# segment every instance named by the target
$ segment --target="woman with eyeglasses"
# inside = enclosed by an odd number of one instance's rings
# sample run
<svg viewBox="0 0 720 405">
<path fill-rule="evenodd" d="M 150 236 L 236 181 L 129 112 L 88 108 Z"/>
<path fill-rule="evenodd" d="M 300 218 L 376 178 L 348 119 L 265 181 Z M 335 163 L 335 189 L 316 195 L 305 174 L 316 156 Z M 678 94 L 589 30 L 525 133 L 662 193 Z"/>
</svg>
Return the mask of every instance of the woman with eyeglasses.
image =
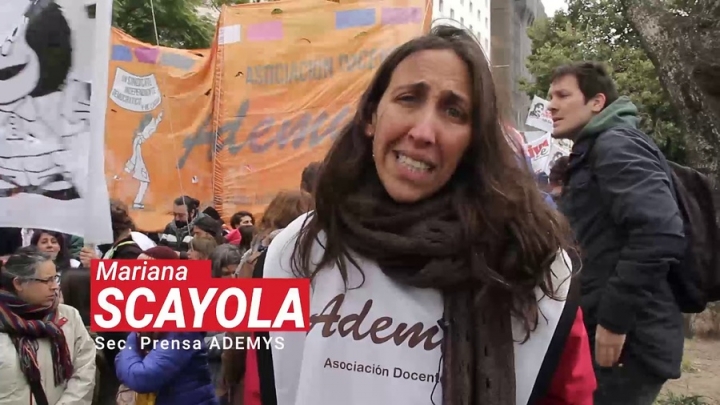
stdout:
<svg viewBox="0 0 720 405">
<path fill-rule="evenodd" d="M 59 276 L 52 258 L 34 247 L 26 247 L 11 255 L 0 270 L 0 359 L 0 405 L 33 404 L 91 404 L 95 382 L 95 346 L 76 308 L 58 303 Z"/>
</svg>

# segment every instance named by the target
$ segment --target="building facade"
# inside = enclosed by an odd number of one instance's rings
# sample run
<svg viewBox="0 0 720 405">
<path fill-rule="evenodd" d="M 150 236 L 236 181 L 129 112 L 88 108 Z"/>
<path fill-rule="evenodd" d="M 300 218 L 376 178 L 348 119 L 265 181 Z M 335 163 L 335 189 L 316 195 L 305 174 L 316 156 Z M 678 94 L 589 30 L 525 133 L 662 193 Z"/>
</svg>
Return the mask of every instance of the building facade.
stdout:
<svg viewBox="0 0 720 405">
<path fill-rule="evenodd" d="M 492 0 L 433 0 L 432 14 L 433 24 L 449 24 L 462 27 L 473 33 L 490 59 L 491 55 L 491 6 Z"/>
<path fill-rule="evenodd" d="M 541 0 L 490 0 L 492 17 L 491 32 L 491 47 L 493 66 L 493 74 L 498 94 L 499 103 L 506 120 L 514 124 L 517 129 L 524 130 L 524 126 L 531 99 L 525 92 L 520 89 L 520 79 L 533 80 L 526 66 L 527 57 L 531 54 L 532 48 L 531 41 L 527 34 L 527 29 L 538 19 L 547 17 Z"/>
</svg>

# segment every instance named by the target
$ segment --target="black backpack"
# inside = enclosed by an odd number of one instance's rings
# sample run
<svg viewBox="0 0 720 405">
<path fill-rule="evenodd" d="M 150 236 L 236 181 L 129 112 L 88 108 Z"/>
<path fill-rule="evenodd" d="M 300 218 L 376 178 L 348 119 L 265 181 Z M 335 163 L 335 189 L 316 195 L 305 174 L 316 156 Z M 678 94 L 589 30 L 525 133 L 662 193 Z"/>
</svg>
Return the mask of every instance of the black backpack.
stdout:
<svg viewBox="0 0 720 405">
<path fill-rule="evenodd" d="M 709 302 L 720 301 L 720 230 L 718 226 L 712 183 L 707 176 L 691 168 L 667 161 L 674 187 L 674 191 L 684 223 L 684 229 L 687 241 L 686 257 L 681 264 L 669 272 L 668 279 L 676 300 L 683 313 L 699 313 L 705 310 Z"/>
<path fill-rule="evenodd" d="M 673 184 L 673 191 L 683 220 L 687 246 L 684 260 L 668 272 L 668 281 L 680 310 L 684 313 L 699 313 L 704 311 L 709 303 L 720 301 L 720 230 L 716 212 L 716 202 L 713 195 L 713 184 L 707 176 L 694 169 L 667 160 L 660 152 L 659 157 L 664 164 Z M 636 136 L 653 145 L 655 144 L 648 136 L 634 128 L 624 128 L 627 135 Z M 590 151 L 594 145 L 594 141 L 588 150 Z"/>
</svg>

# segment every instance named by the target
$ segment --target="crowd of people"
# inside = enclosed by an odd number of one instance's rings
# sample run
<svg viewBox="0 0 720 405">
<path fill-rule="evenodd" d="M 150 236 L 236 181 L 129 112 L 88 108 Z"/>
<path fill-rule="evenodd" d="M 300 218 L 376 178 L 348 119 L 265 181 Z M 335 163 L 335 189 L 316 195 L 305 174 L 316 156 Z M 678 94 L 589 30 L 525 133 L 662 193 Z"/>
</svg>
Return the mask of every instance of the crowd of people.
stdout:
<svg viewBox="0 0 720 405">
<path fill-rule="evenodd" d="M 243 393 L 233 388 L 244 380 L 231 366 L 222 367 L 222 362 L 235 361 L 237 350 L 210 350 L 213 339 L 221 341 L 225 332 L 189 333 L 159 333 L 151 334 L 118 332 L 94 334 L 89 332 L 91 297 L 89 268 L 93 259 L 190 260 L 210 260 L 213 278 L 252 277 L 252 270 L 260 254 L 267 249 L 274 236 L 299 216 L 312 210 L 311 186 L 321 163 L 312 163 L 304 170 L 299 190 L 281 191 L 270 203 L 257 224 L 252 213 L 245 211 L 234 213 L 226 226 L 217 211 L 210 207 L 200 212 L 200 201 L 190 196 L 181 196 L 173 201 L 173 219 L 162 232 L 138 232 L 126 204 L 115 200 L 110 201 L 113 244 L 86 247 L 82 238 L 53 231 L 3 228 L 4 248 L 13 253 L 4 257 L 0 271 L 3 283 L 0 287 L 0 323 L 26 322 L 23 330 L 33 334 L 15 343 L 14 334 L 7 330 L 8 341 L 0 349 L 3 354 L 19 353 L 16 362 L 2 362 L 14 372 L 6 375 L 0 367 L 0 404 L 26 404 L 32 394 L 37 404 L 154 404 L 193 405 L 237 403 Z M 22 345 L 32 344 L 32 338 L 49 338 L 51 345 L 58 345 L 63 361 L 71 360 L 72 364 L 64 365 L 58 380 L 37 379 L 54 370 L 55 349 L 45 354 L 44 345 L 28 352 Z M 171 347 L 139 350 L 124 348 L 108 342 L 125 342 L 125 346 L 138 348 L 143 337 L 157 342 L 179 340 L 204 342 L 201 350 L 175 350 Z M 67 326 L 49 322 L 59 317 L 65 320 Z M 42 333 L 34 331 L 36 324 L 51 330 Z M 82 343 L 68 344 L 82 338 Z M 11 387 L 9 395 L 2 388 Z"/>
<path fill-rule="evenodd" d="M 139 231 L 124 203 L 111 201 L 113 244 L 87 247 L 81 238 L 48 230 L 2 229 L 0 248 L 6 256 L 0 275 L 0 404 L 309 405 L 423 404 L 468 405 L 652 405 L 666 380 L 679 377 L 683 346 L 681 314 L 667 280 L 668 268 L 683 260 L 685 242 L 682 221 L 662 154 L 651 139 L 637 130 L 637 108 L 618 92 L 602 64 L 582 62 L 556 68 L 549 95 L 555 137 L 574 140 L 573 153 L 555 162 L 548 185 L 539 186 L 520 149 L 509 143 L 498 108 L 490 66 L 479 44 L 464 30 L 442 26 L 397 48 L 381 64 L 359 103 L 354 119 L 342 129 L 323 162 L 311 164 L 303 173 L 300 188 L 279 192 L 257 222 L 251 212 L 235 212 L 226 226 L 216 210 L 187 195 L 173 200 L 173 218 L 161 233 Z M 257 333 L 259 337 L 284 337 L 284 349 L 215 349 L 214 340 L 245 335 L 221 331 L 173 333 L 90 333 L 90 263 L 91 259 L 210 260 L 213 278 L 311 278 L 311 331 Z M 201 341 L 202 345 L 184 351 L 161 345 L 142 350 L 137 343 L 144 338 L 154 341 L 179 339 Z M 127 348 L 96 343 L 127 340 Z"/>
</svg>

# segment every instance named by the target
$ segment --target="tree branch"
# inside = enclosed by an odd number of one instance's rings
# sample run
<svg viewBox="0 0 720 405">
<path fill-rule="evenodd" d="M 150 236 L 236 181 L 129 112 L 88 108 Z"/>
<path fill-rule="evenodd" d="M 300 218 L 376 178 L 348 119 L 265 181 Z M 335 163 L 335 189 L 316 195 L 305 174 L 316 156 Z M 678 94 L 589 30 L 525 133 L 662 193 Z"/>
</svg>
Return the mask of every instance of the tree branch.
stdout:
<svg viewBox="0 0 720 405">
<path fill-rule="evenodd" d="M 635 30 L 640 34 L 642 46 L 655 66 L 662 83 L 670 95 L 671 101 L 681 113 L 682 118 L 687 128 L 689 159 L 696 167 L 713 173 L 716 178 L 720 179 L 720 87 L 717 83 L 720 69 L 720 26 L 715 22 L 708 24 L 705 15 L 694 15 L 683 16 L 673 13 L 664 0 L 621 0 L 624 7 L 624 13 Z"/>
</svg>

